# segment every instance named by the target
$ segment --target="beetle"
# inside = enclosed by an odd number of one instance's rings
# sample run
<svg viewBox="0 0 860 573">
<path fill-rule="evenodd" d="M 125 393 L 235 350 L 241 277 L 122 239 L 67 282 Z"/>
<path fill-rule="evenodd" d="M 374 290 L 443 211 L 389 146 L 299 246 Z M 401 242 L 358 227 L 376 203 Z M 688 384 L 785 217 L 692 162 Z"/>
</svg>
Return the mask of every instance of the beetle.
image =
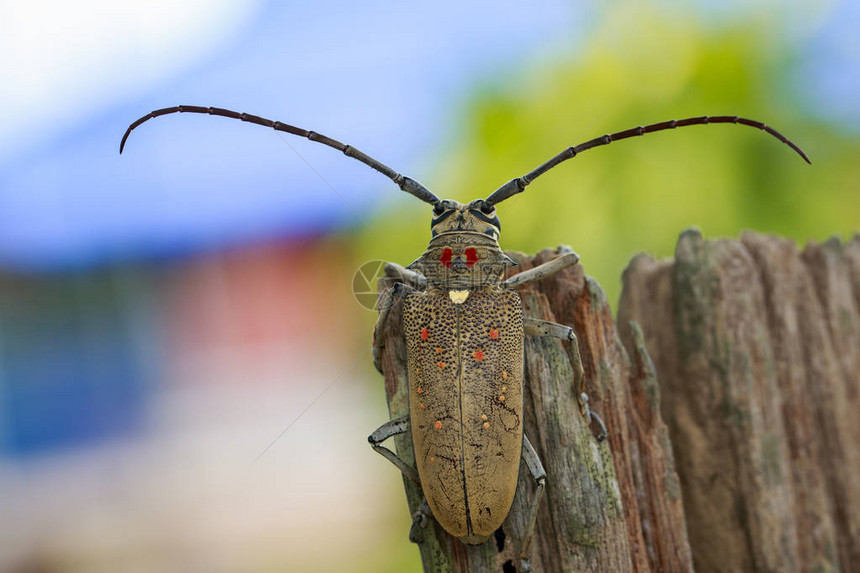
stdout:
<svg viewBox="0 0 860 573">
<path fill-rule="evenodd" d="M 400 279 L 380 296 L 379 315 L 373 331 L 373 363 L 380 372 L 379 355 L 385 344 L 383 327 L 395 300 L 403 303 L 403 331 L 406 339 L 410 414 L 383 424 L 367 438 L 372 447 L 423 488 L 424 500 L 414 516 L 409 538 L 419 542 L 431 516 L 448 532 L 466 544 L 483 544 L 501 525 L 513 504 L 521 458 L 538 487 L 520 549 L 521 571 L 529 571 L 528 555 L 536 517 L 546 483 L 546 471 L 523 430 L 524 336 L 529 335 L 557 337 L 573 345 L 573 370 L 580 408 L 588 423 L 599 426 L 598 441 L 608 434 L 600 417 L 589 409 L 575 332 L 570 327 L 525 316 L 516 289 L 578 263 L 579 258 L 570 248 L 561 248 L 557 258 L 506 279 L 505 268 L 514 263 L 499 246 L 501 226 L 495 206 L 523 190 L 543 173 L 589 149 L 636 136 L 674 128 L 715 123 L 731 123 L 758 128 L 784 142 L 810 164 L 809 158 L 799 147 L 765 123 L 736 116 L 701 116 L 652 124 L 605 135 L 568 148 L 526 174 L 508 181 L 488 196 L 465 204 L 436 197 L 429 189 L 353 147 L 315 132 L 257 116 L 214 107 L 177 106 L 153 111 L 130 124 L 120 143 L 121 154 L 132 131 L 147 120 L 173 113 L 207 114 L 241 120 L 306 138 L 332 147 L 385 175 L 406 192 L 432 206 L 431 239 L 425 252 L 406 268 L 389 262 L 385 272 Z M 417 470 L 381 444 L 389 437 L 411 430 Z"/>
</svg>

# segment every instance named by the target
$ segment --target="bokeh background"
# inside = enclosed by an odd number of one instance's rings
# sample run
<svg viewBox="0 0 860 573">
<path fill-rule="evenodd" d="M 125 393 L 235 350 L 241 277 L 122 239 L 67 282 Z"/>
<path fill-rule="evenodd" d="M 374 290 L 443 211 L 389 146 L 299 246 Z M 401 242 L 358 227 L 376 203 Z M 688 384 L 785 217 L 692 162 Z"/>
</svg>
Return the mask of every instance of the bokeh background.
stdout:
<svg viewBox="0 0 860 573">
<path fill-rule="evenodd" d="M 409 522 L 398 472 L 368 448 L 365 437 L 387 418 L 381 379 L 369 364 L 369 332 L 376 315 L 355 301 L 353 274 L 366 261 L 391 260 L 406 265 L 419 255 L 428 240 L 428 208 L 368 168 L 324 146 L 232 120 L 190 115 L 162 117 L 135 130 L 122 157 L 116 151 L 126 125 L 153 109 L 181 104 L 227 107 L 298 125 L 346 141 L 427 185 L 440 196 L 466 201 L 486 194 L 574 143 L 633 126 L 691 115 L 736 114 L 763 120 L 792 138 L 812 156 L 811 168 L 776 140 L 749 128 L 713 125 L 657 134 L 595 150 L 557 168 L 500 208 L 505 248 L 530 252 L 565 242 L 579 252 L 585 267 L 617 301 L 624 264 L 639 250 L 670 257 L 678 232 L 695 224 L 709 237 L 736 236 L 745 229 L 777 233 L 804 243 L 860 230 L 860 4 L 847 0 L 735 0 L 490 3 L 469 5 L 443 0 L 430 7 L 378 2 L 284 3 L 264 0 L 0 2 L 0 425 L 0 572 L 132 572 L 419 571 L 418 550 L 406 540 Z"/>
</svg>

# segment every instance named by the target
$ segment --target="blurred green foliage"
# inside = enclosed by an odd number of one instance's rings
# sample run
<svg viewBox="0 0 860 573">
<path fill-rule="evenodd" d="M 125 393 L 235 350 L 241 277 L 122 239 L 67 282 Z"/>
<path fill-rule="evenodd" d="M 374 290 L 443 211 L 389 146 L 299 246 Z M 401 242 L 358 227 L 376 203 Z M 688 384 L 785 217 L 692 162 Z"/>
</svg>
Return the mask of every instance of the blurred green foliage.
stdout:
<svg viewBox="0 0 860 573">
<path fill-rule="evenodd" d="M 678 233 L 693 225 L 702 229 L 706 237 L 736 237 L 744 229 L 780 234 L 802 242 L 860 230 L 860 137 L 815 118 L 790 88 L 798 62 L 798 49 L 768 10 L 717 21 L 661 3 L 619 3 L 612 6 L 595 21 L 589 38 L 574 40 L 552 59 L 507 70 L 497 82 L 479 85 L 456 117 L 455 141 L 444 151 L 435 176 L 420 178 L 439 196 L 463 201 L 484 197 L 506 181 L 528 171 L 566 147 L 605 133 L 669 119 L 703 115 L 735 114 L 763 121 L 797 142 L 814 162 L 810 167 L 783 143 L 753 128 L 729 125 L 698 126 L 654 134 L 592 150 L 550 171 L 517 196 L 499 205 L 503 249 L 531 252 L 559 244 L 570 244 L 581 256 L 587 273 L 597 278 L 614 304 L 619 297 L 621 273 L 632 256 L 642 250 L 658 257 L 671 256 Z M 376 258 L 408 264 L 422 252 L 429 238 L 429 208 L 413 199 L 398 196 L 393 205 L 375 217 L 356 242 L 357 258 Z"/>
</svg>

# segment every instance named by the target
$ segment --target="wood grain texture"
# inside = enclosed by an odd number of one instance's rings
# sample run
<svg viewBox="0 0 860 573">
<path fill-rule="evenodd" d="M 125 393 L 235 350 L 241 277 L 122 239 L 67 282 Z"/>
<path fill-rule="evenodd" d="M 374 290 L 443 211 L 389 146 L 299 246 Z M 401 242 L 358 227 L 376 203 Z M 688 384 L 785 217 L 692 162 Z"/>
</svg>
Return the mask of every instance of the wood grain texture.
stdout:
<svg viewBox="0 0 860 573">
<path fill-rule="evenodd" d="M 531 555 L 533 571 L 690 571 L 691 557 L 668 432 L 661 419 L 659 387 L 643 338 L 634 324 L 625 327 L 621 336 L 615 326 L 603 290 L 577 266 L 519 290 L 525 315 L 572 325 L 577 333 L 585 372 L 586 391 L 590 394 L 593 408 L 605 418 L 611 439 L 598 444 L 579 410 L 571 360 L 572 346 L 552 338 L 525 337 L 525 431 L 538 453 L 547 472 L 546 495 L 539 511 Z M 479 546 L 466 546 L 446 533 L 432 520 L 419 547 L 425 571 L 518 571 L 518 547 L 536 488 L 523 465 L 513 506 L 499 533 Z M 409 398 L 401 303 L 396 303 L 385 326 L 386 342 L 381 357 L 391 418 L 408 413 Z M 547 249 L 533 258 L 509 252 L 519 264 L 510 274 L 523 271 L 558 255 Z M 415 465 L 410 434 L 395 437 L 396 449 L 403 459 Z M 421 489 L 404 479 L 410 514 L 421 502 Z M 391 284 L 385 278 L 380 283 L 380 291 Z"/>
<path fill-rule="evenodd" d="M 673 260 L 657 262 L 646 256 L 635 257 L 625 272 L 618 321 L 636 320 L 641 326 L 648 353 L 654 360 L 663 399 L 661 410 L 669 426 L 677 466 L 696 571 L 854 571 L 860 562 L 860 428 L 856 421 L 860 398 L 860 240 L 809 245 L 800 253 L 792 241 L 748 232 L 739 240 L 705 241 L 696 230 L 681 234 Z"/>
</svg>

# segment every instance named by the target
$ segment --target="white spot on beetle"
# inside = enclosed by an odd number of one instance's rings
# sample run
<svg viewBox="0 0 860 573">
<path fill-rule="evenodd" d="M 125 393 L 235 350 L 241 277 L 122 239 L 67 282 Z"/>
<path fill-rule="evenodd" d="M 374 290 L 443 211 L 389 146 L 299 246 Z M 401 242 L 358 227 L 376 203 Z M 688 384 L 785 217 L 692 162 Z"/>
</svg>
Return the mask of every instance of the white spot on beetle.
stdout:
<svg viewBox="0 0 860 573">
<path fill-rule="evenodd" d="M 461 304 L 465 302 L 470 294 L 470 290 L 452 290 L 448 292 L 450 298 L 454 304 Z"/>
</svg>

